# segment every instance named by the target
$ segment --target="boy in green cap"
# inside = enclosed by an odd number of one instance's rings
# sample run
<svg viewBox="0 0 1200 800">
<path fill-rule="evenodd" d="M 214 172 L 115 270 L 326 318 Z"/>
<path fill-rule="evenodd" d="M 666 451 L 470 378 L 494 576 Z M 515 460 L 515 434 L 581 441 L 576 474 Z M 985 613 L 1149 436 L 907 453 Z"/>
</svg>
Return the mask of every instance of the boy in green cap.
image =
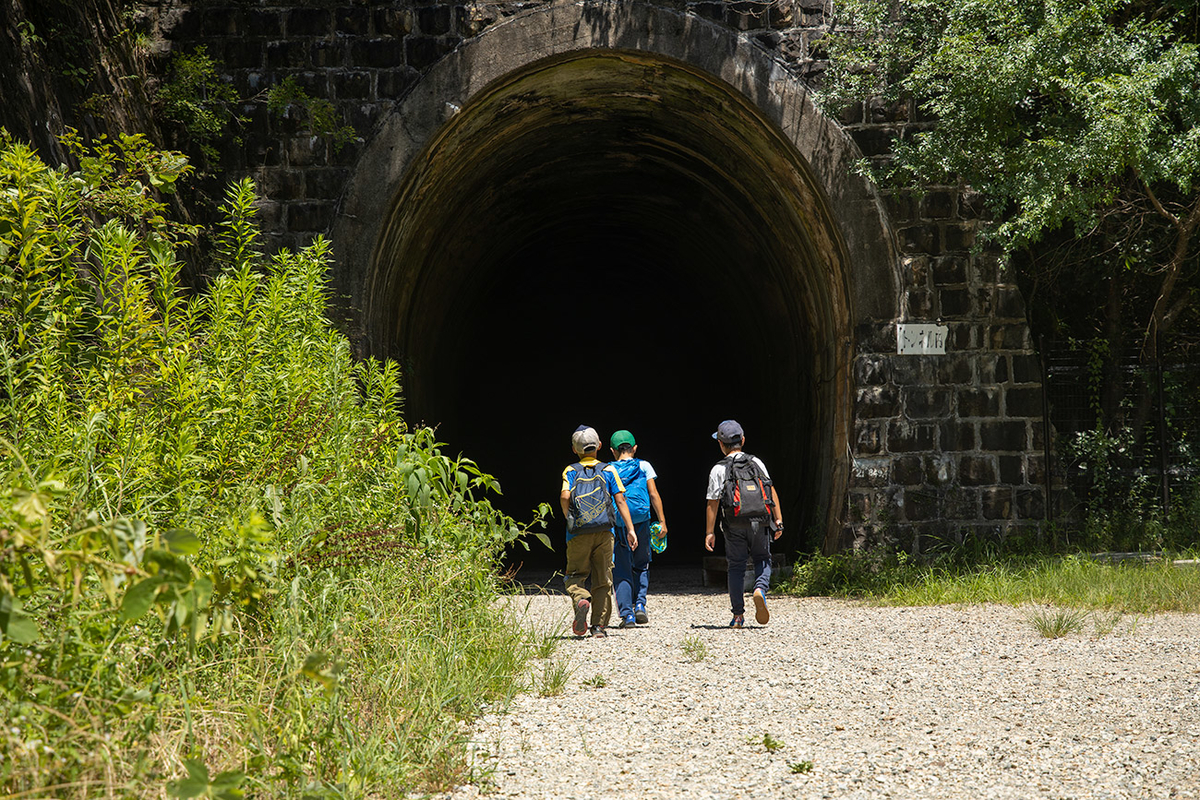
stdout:
<svg viewBox="0 0 1200 800">
<path fill-rule="evenodd" d="M 667 529 L 660 496 L 656 487 L 657 474 L 651 464 L 636 457 L 637 445 L 633 434 L 627 430 L 619 430 L 610 437 L 611 450 L 616 461 L 612 462 L 625 488 L 625 498 L 636 539 L 636 545 L 631 547 L 625 535 L 623 519 L 617 519 L 616 547 L 614 555 L 613 575 L 616 600 L 621 620 L 620 627 L 627 628 L 648 623 L 646 604 L 648 585 L 648 568 L 651 558 L 651 508 L 660 522 L 662 535 L 666 535 Z"/>
</svg>

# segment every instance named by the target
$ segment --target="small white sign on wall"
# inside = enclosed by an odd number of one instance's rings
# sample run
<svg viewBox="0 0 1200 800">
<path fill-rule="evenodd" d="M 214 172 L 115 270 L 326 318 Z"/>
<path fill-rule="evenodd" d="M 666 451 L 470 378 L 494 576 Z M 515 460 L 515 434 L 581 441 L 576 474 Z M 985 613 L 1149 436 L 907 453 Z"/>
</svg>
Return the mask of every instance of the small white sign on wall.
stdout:
<svg viewBox="0 0 1200 800">
<path fill-rule="evenodd" d="M 904 355 L 940 355 L 945 354 L 948 331 L 948 326 L 933 324 L 923 324 L 897 323 L 897 354 Z"/>
</svg>

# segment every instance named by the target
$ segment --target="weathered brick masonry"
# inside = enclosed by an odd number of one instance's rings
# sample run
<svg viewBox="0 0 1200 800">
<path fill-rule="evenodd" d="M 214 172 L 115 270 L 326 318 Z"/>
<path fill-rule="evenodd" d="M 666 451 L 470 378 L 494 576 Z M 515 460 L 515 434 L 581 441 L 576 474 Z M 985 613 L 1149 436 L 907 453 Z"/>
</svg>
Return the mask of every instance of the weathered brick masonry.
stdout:
<svg viewBox="0 0 1200 800">
<path fill-rule="evenodd" d="M 982 207 L 977 196 L 958 187 L 938 186 L 921 196 L 889 196 L 888 209 L 902 257 L 900 317 L 860 324 L 853 361 L 854 427 L 850 446 L 853 464 L 840 543 L 844 548 L 888 540 L 904 548 L 925 549 L 933 538 L 959 539 L 966 535 L 1004 536 L 1034 530 L 1045 516 L 1040 368 L 1030 340 L 1023 300 L 994 253 L 971 253 Z M 222 152 L 222 167 L 232 175 L 249 174 L 259 182 L 264 228 L 274 246 L 297 246 L 329 230 L 362 141 L 339 149 L 267 111 L 262 92 L 291 75 L 311 96 L 328 99 L 362 139 L 434 62 L 499 20 L 545 4 L 537 2 L 279 2 L 147 3 L 162 36 L 176 49 L 207 48 L 246 100 L 242 111 L 249 120 L 242 143 Z M 782 2 L 696 2 L 662 3 L 746 33 L 749 46 L 765 48 L 807 80 L 818 80 L 823 68 L 815 45 L 827 25 L 823 0 L 786 0 Z M 892 142 L 922 124 L 909 109 L 870 104 L 847 113 L 841 122 L 868 159 L 886 160 Z M 951 328 L 946 356 L 897 356 L 895 322 L 937 320 Z"/>
</svg>

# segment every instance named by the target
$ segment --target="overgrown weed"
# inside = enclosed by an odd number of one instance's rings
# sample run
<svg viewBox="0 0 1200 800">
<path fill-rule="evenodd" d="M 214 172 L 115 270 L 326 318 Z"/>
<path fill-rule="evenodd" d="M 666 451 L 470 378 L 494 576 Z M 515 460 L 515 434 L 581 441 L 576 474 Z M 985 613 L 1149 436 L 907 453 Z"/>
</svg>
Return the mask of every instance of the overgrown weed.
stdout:
<svg viewBox="0 0 1200 800">
<path fill-rule="evenodd" d="M 561 695 L 564 691 L 572 671 L 565 661 L 547 660 L 544 664 L 540 677 L 537 683 L 537 689 L 540 696 L 545 697 L 553 697 Z"/>
<path fill-rule="evenodd" d="M 88 152 L 76 137 L 67 140 L 83 166 L 76 173 L 46 167 L 31 150 L 0 132 L 0 602 L 0 694 L 11 722 L 0 729 L 0 795 L 87 796 L 202 795 L 395 797 L 447 788 L 467 776 L 466 723 L 486 704 L 503 703 L 521 688 L 537 639 L 495 604 L 498 555 L 524 531 L 489 504 L 496 482 L 467 459 L 443 455 L 431 430 L 406 427 L 396 366 L 352 359 L 348 343 L 325 318 L 328 243 L 265 258 L 258 248 L 252 183 L 231 186 L 224 207 L 226 221 L 210 236 L 220 274 L 203 294 L 184 295 L 176 252 L 198 231 L 169 222 L 159 195 L 188 173 L 187 160 L 130 136 Z"/>
<path fill-rule="evenodd" d="M 685 660 L 694 663 L 698 663 L 708 658 L 709 650 L 707 643 L 700 637 L 696 635 L 685 636 L 681 642 L 680 647 Z"/>
<path fill-rule="evenodd" d="M 1026 619 L 1038 634 L 1044 638 L 1056 639 L 1065 637 L 1082 631 L 1087 614 L 1082 609 L 1064 608 L 1048 608 L 1035 607 L 1026 613 Z"/>
</svg>

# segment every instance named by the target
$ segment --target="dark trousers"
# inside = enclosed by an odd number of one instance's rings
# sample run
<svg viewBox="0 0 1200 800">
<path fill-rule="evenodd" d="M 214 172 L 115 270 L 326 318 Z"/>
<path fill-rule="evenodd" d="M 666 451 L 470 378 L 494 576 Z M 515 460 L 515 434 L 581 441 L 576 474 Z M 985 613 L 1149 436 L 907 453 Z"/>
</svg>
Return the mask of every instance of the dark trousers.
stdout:
<svg viewBox="0 0 1200 800">
<path fill-rule="evenodd" d="M 728 585 L 732 612 L 735 616 L 744 614 L 744 582 L 747 563 L 753 559 L 755 574 L 755 589 L 761 589 L 766 595 L 771 575 L 770 542 L 770 530 L 766 520 L 754 520 L 747 522 L 723 523 L 728 571 Z"/>
</svg>

